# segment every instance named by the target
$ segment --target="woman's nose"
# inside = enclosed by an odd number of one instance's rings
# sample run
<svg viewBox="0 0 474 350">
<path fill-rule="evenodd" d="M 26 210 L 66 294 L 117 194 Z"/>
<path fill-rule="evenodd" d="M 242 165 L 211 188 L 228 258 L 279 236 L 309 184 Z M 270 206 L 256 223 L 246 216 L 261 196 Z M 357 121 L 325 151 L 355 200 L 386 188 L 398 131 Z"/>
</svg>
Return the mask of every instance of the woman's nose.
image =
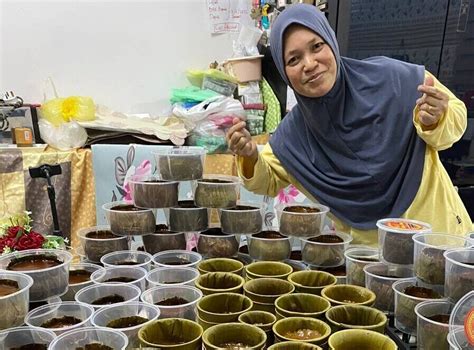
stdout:
<svg viewBox="0 0 474 350">
<path fill-rule="evenodd" d="M 304 56 L 304 70 L 307 71 L 312 71 L 319 63 L 315 56 L 311 54 L 308 54 Z"/>
</svg>

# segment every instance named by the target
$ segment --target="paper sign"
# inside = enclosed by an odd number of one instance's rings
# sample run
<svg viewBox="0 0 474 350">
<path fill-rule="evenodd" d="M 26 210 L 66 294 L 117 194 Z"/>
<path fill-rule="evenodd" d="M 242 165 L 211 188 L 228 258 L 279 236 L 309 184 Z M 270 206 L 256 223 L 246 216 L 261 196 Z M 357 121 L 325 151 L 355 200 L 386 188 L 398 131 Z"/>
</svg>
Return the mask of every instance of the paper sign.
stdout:
<svg viewBox="0 0 474 350">
<path fill-rule="evenodd" d="M 240 30 L 241 23 L 246 22 L 250 19 L 251 4 L 251 0 L 207 0 L 211 34 L 235 32 L 239 32 Z"/>
</svg>

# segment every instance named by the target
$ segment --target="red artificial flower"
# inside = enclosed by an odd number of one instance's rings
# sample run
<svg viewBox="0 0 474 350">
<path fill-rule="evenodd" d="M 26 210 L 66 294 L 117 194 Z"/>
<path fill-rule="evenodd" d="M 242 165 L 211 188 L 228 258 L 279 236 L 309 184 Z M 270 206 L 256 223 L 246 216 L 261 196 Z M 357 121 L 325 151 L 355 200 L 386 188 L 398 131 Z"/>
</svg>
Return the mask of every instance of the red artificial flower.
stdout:
<svg viewBox="0 0 474 350">
<path fill-rule="evenodd" d="M 23 227 L 19 226 L 11 226 L 13 227 L 9 227 L 6 232 L 6 237 L 11 238 L 16 238 L 17 234 L 21 231 L 23 232 L 21 233 L 25 233 L 25 231 Z"/>
<path fill-rule="evenodd" d="M 1 253 L 5 247 L 9 247 L 9 248 L 13 249 L 16 243 L 16 239 L 11 237 L 7 237 L 0 239 L 0 255 Z"/>
<path fill-rule="evenodd" d="M 45 239 L 42 235 L 33 231 L 32 231 L 28 234 L 21 235 L 17 242 L 14 248 L 17 250 L 21 250 L 34 249 L 41 248 L 43 243 Z"/>
</svg>

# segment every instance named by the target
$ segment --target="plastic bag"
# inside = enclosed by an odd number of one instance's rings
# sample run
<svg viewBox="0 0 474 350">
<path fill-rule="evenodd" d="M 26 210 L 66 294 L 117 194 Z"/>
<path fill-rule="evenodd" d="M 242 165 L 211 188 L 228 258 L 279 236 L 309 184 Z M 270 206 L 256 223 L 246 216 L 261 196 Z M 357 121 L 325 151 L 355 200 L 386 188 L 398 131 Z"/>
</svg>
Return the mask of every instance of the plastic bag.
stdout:
<svg viewBox="0 0 474 350">
<path fill-rule="evenodd" d="M 38 122 L 41 138 L 49 145 L 60 150 L 67 150 L 84 146 L 87 140 L 87 134 L 84 128 L 82 127 L 74 121 L 63 123 L 57 126 L 44 119 L 40 119 Z"/>
<path fill-rule="evenodd" d="M 55 126 L 59 126 L 60 124 L 70 122 L 71 120 L 82 121 L 91 121 L 95 119 L 95 105 L 91 97 L 72 96 L 65 98 L 56 98 L 49 100 L 42 104 L 41 109 L 40 107 L 42 117 Z"/>
</svg>

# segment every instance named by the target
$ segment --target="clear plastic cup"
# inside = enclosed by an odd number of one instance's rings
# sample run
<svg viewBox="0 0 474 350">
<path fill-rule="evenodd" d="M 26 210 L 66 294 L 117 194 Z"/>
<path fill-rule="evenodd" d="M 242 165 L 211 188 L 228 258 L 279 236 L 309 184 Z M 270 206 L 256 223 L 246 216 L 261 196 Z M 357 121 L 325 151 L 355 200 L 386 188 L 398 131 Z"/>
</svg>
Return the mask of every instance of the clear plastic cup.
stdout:
<svg viewBox="0 0 474 350">
<path fill-rule="evenodd" d="M 443 300 L 437 301 L 426 301 L 416 305 L 415 310 L 417 317 L 417 349 L 422 350 L 429 350 L 433 349 L 442 350 L 449 350 L 449 345 L 447 340 L 447 336 L 449 332 L 449 317 L 454 305 L 453 303 Z"/>
<path fill-rule="evenodd" d="M 194 200 L 182 200 L 184 201 L 179 201 L 177 206 L 164 210 L 170 230 L 177 232 L 197 232 L 205 230 L 208 228 L 208 209 L 199 207 L 194 204 Z"/>
<path fill-rule="evenodd" d="M 78 235 L 81 241 L 82 249 L 85 256 L 88 261 L 96 263 L 99 263 L 102 256 L 115 251 L 125 250 L 129 249 L 129 242 L 126 236 L 119 236 L 112 233 L 109 225 L 100 225 L 91 227 L 83 228 L 78 231 Z"/>
<path fill-rule="evenodd" d="M 253 234 L 261 231 L 264 223 L 264 214 L 266 207 L 266 203 L 246 202 L 238 201 L 237 205 L 233 208 L 220 209 L 219 211 L 221 227 L 223 233 L 232 234 Z"/>
<path fill-rule="evenodd" d="M 329 211 L 329 208 L 323 205 L 317 204 L 309 204 L 294 203 L 290 204 L 280 204 L 275 206 L 275 211 L 276 209 L 279 225 L 279 232 L 286 236 L 292 236 L 302 238 L 313 237 L 321 234 L 326 216 Z"/>
<path fill-rule="evenodd" d="M 146 289 L 146 276 L 148 271 L 143 268 L 139 267 L 123 266 L 117 266 L 115 267 L 108 267 L 104 269 L 96 271 L 91 275 L 91 279 L 94 283 L 98 284 L 102 284 L 111 285 L 119 283 L 124 284 L 132 284 L 138 287 L 143 291 Z"/>
<path fill-rule="evenodd" d="M 137 286 L 130 284 L 116 284 L 110 285 L 100 284 L 96 284 L 84 288 L 76 294 L 75 299 L 77 302 L 86 304 L 91 306 L 96 310 L 112 304 L 116 305 L 138 300 L 142 291 Z M 102 298 L 108 298 L 105 300 Z"/>
<path fill-rule="evenodd" d="M 202 256 L 198 253 L 193 252 L 184 250 L 172 250 L 156 253 L 153 257 L 153 261 L 156 266 L 165 267 L 194 267 L 202 260 Z"/>
<path fill-rule="evenodd" d="M 446 259 L 445 280 L 445 296 L 454 302 L 458 301 L 467 293 L 474 290 L 474 249 L 464 248 L 458 248 L 460 249 L 455 249 L 444 252 L 444 258 Z"/>
<path fill-rule="evenodd" d="M 111 328 L 123 332 L 128 337 L 129 343 L 128 348 L 132 349 L 140 347 L 138 336 L 138 332 L 142 327 L 159 318 L 160 314 L 160 310 L 157 306 L 141 302 L 132 302 L 127 304 L 107 306 L 95 312 L 91 320 L 93 326 Z M 128 324 L 127 327 L 123 327 L 124 324 Z M 144 318 L 141 320 L 137 318 Z"/>
<path fill-rule="evenodd" d="M 190 320 L 196 320 L 196 305 L 203 295 L 199 289 L 191 286 L 182 285 L 180 286 L 174 286 L 154 287 L 143 292 L 140 298 L 143 302 L 156 305 L 160 308 L 160 318 L 184 318 Z M 174 305 L 160 305 L 156 304 L 167 300 L 179 302 L 183 302 L 182 304 Z"/>
<path fill-rule="evenodd" d="M 410 266 L 396 265 L 387 265 L 383 263 L 376 263 L 364 266 L 365 280 L 365 287 L 373 291 L 376 295 L 374 307 L 386 313 L 391 314 L 394 312 L 394 292 L 392 288 L 392 284 L 397 281 L 403 279 L 413 279 L 413 270 Z"/>
<path fill-rule="evenodd" d="M 98 265 L 91 263 L 81 262 L 83 263 L 71 263 L 69 271 L 69 285 L 67 293 L 62 296 L 60 300 L 67 301 L 73 301 L 76 293 L 83 288 L 93 284 L 94 283 L 90 278 L 93 272 L 101 270 L 104 270 L 104 268 Z M 76 273 L 83 273 L 81 272 L 87 273 L 83 276 L 87 278 L 87 280 L 75 283 L 70 283 L 74 281 L 74 277 L 70 277 Z"/>
<path fill-rule="evenodd" d="M 202 178 L 205 158 L 207 151 L 201 147 L 176 147 L 164 148 L 153 152 L 152 153 L 155 159 L 157 171 L 161 179 L 172 181 L 180 181 L 197 180 Z"/>
<path fill-rule="evenodd" d="M 94 307 L 76 302 L 57 302 L 55 303 L 47 304 L 34 309 L 27 314 L 25 318 L 25 322 L 28 326 L 47 329 L 53 332 L 57 335 L 59 335 L 65 332 L 78 328 L 90 326 L 90 320 L 94 311 Z M 80 321 L 80 322 L 73 324 L 72 320 L 64 319 L 62 325 L 59 320 L 55 324 L 53 319 L 61 319 L 65 317 L 71 317 L 75 318 L 74 322 Z M 48 321 L 51 325 L 47 325 Z"/>
<path fill-rule="evenodd" d="M 395 305 L 394 309 L 395 313 L 395 327 L 402 332 L 408 334 L 416 335 L 417 329 L 417 317 L 414 310 L 417 304 L 422 302 L 442 299 L 442 296 L 437 293 L 433 290 L 429 296 L 431 297 L 420 297 L 407 294 L 406 289 L 410 287 L 419 287 L 416 282 L 416 277 L 411 279 L 405 279 L 393 283 L 392 287 L 395 293 Z"/>
<path fill-rule="evenodd" d="M 178 203 L 178 194 L 179 182 L 173 181 L 160 180 L 158 176 L 150 175 L 144 176 L 138 175 L 130 177 L 129 182 L 131 189 L 131 193 L 134 205 L 140 208 L 167 208 L 176 206 Z"/>
<path fill-rule="evenodd" d="M 140 251 L 117 251 L 104 255 L 101 259 L 101 263 L 106 267 L 128 266 L 139 267 L 143 268 L 148 271 L 150 270 L 153 259 L 152 255 L 148 253 Z"/>
<path fill-rule="evenodd" d="M 453 346 L 453 349 L 472 349 L 474 341 L 472 329 L 473 325 L 474 301 L 474 290 L 472 290 L 464 295 L 455 305 L 451 313 L 449 321 L 449 331 L 448 340 L 449 344 Z"/>
<path fill-rule="evenodd" d="M 24 318 L 28 312 L 29 304 L 29 291 L 33 283 L 33 279 L 28 275 L 18 272 L 0 271 L 0 280 L 8 280 L 16 282 L 18 285 L 18 291 L 0 297 L 0 308 L 3 314 L 0 318 L 0 330 L 21 326 L 23 324 Z"/>
<path fill-rule="evenodd" d="M 443 253 L 447 250 L 457 248 L 462 248 L 470 246 L 469 240 L 463 237 L 445 234 L 435 233 L 421 233 L 413 236 L 414 244 L 414 271 L 419 282 L 430 288 L 434 288 L 442 293 L 444 292 L 445 274 L 445 260 Z"/>
<path fill-rule="evenodd" d="M 0 350 L 18 349 L 24 346 L 35 344 L 38 346 L 42 345 L 46 347 L 56 338 L 56 334 L 52 331 L 40 328 L 26 327 L 16 327 L 0 331 Z"/>
<path fill-rule="evenodd" d="M 101 207 L 105 212 L 107 220 L 113 233 L 120 236 L 141 235 L 152 233 L 154 232 L 156 223 L 155 214 L 156 210 L 152 209 L 138 208 L 123 201 L 117 201 L 106 203 Z"/>
<path fill-rule="evenodd" d="M 89 344 L 98 343 L 109 347 L 115 350 L 126 350 L 128 343 L 128 339 L 126 335 L 120 331 L 106 328 L 87 327 L 67 332 L 57 337 L 50 345 L 49 350 L 57 350 L 76 349 L 81 347 L 84 348 Z"/>
<path fill-rule="evenodd" d="M 372 264 L 379 261 L 379 250 L 375 248 L 360 246 L 362 247 L 358 247 L 348 248 L 344 253 L 346 261 L 347 284 L 356 285 L 365 287 L 365 278 L 364 267 L 367 265 Z"/>
<path fill-rule="evenodd" d="M 156 226 L 159 228 L 152 234 L 142 235 L 143 244 L 146 252 L 151 254 L 155 254 L 159 252 L 168 250 L 185 249 L 187 245 L 186 236 L 184 232 L 173 232 L 168 230 L 163 227 L 163 229 L 160 228 L 161 224 Z"/>
<path fill-rule="evenodd" d="M 46 268 L 37 269 L 19 270 L 21 272 L 33 278 L 34 282 L 29 291 L 30 302 L 35 302 L 44 301 L 56 296 L 60 296 L 66 293 L 68 288 L 69 268 L 72 258 L 72 254 L 64 250 L 46 249 L 30 249 L 32 250 L 18 251 L 0 257 L 0 270 L 9 270 L 8 265 L 15 259 L 24 259 L 28 257 L 48 256 L 56 259 L 62 263 L 58 265 Z"/>
<path fill-rule="evenodd" d="M 194 286 L 195 282 L 200 275 L 199 271 L 195 268 L 181 267 L 160 267 L 148 272 L 146 278 L 149 287 L 158 286 L 185 285 Z"/>
<path fill-rule="evenodd" d="M 267 230 L 254 234 L 247 237 L 249 256 L 254 260 L 273 261 L 281 261 L 289 258 L 291 254 L 291 238 L 280 234 L 277 230 Z"/>
<path fill-rule="evenodd" d="M 431 225 L 420 221 L 396 218 L 388 218 L 377 221 L 378 233 L 378 239 L 380 251 L 380 256 L 381 260 L 389 264 L 411 265 L 413 264 L 414 250 L 414 242 L 412 238 L 416 233 L 426 233 L 431 232 Z"/>
<path fill-rule="evenodd" d="M 198 180 L 193 186 L 195 204 L 199 207 L 210 208 L 231 208 L 236 206 L 240 191 L 241 180 L 239 177 L 222 175 L 209 174 L 202 179 Z"/>
<path fill-rule="evenodd" d="M 235 235 L 231 234 L 226 234 L 222 232 L 221 228 L 217 227 L 213 227 L 206 230 L 207 231 L 200 232 L 198 239 L 197 246 L 197 252 L 203 256 L 208 258 L 229 257 L 235 256 L 238 253 L 239 243 Z"/>
<path fill-rule="evenodd" d="M 324 232 L 318 236 L 305 239 L 302 239 L 302 259 L 305 263 L 313 266 L 328 267 L 336 267 L 344 264 L 345 262 L 344 253 L 353 239 L 351 235 L 345 233 L 332 231 L 328 232 Z"/>
</svg>

